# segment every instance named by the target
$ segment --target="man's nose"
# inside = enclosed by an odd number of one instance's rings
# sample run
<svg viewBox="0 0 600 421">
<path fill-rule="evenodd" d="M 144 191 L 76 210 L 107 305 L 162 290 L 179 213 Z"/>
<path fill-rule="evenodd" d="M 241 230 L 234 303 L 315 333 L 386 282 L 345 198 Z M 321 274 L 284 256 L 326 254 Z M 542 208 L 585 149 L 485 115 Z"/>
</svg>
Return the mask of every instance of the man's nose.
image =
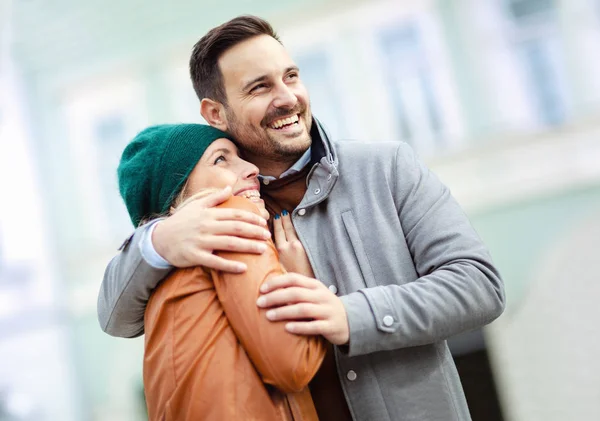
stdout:
<svg viewBox="0 0 600 421">
<path fill-rule="evenodd" d="M 282 83 L 278 85 L 276 92 L 275 91 L 276 96 L 273 102 L 273 106 L 277 108 L 284 108 L 291 109 L 297 104 L 298 100 L 294 92 L 286 85 L 286 84 Z"/>
</svg>

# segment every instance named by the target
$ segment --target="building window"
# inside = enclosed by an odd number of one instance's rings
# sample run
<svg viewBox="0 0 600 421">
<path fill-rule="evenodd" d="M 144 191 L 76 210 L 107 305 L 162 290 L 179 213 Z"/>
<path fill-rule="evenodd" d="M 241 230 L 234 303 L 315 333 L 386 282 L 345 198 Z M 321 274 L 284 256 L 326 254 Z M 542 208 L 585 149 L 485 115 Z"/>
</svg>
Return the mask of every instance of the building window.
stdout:
<svg viewBox="0 0 600 421">
<path fill-rule="evenodd" d="M 550 12 L 555 8 L 554 0 L 509 0 L 508 8 L 514 19 L 526 19 L 541 14 Z"/>
<path fill-rule="evenodd" d="M 411 144 L 417 149 L 421 149 L 427 143 L 436 148 L 443 144 L 443 123 L 439 104 L 434 85 L 434 79 L 424 49 L 419 29 L 415 24 L 410 23 L 402 26 L 389 29 L 382 32 L 379 38 L 384 60 L 384 76 L 390 89 L 391 102 L 395 112 L 397 124 L 397 130 L 403 140 Z"/>
<path fill-rule="evenodd" d="M 296 58 L 296 62 L 300 70 L 300 77 L 307 89 L 310 95 L 311 109 L 316 118 L 324 124 L 333 139 L 348 138 L 350 134 L 347 131 L 345 122 L 336 89 L 336 82 L 332 74 L 330 59 L 326 52 L 317 50 L 312 52 L 305 53 Z"/>
<path fill-rule="evenodd" d="M 85 216 L 79 229 L 87 244 L 78 243 L 77 250 L 83 251 L 88 246 L 95 247 L 99 244 L 113 244 L 123 240 L 132 230 L 126 208 L 119 194 L 117 176 L 117 168 L 122 152 L 128 143 L 148 122 L 146 95 L 142 84 L 131 77 L 123 76 L 97 85 L 91 80 L 64 97 L 64 114 L 69 136 L 69 151 L 76 190 L 78 194 L 78 213 Z"/>
<path fill-rule="evenodd" d="M 532 41 L 522 43 L 519 47 L 519 52 L 526 74 L 526 78 L 534 100 L 536 108 L 543 123 L 550 125 L 557 125 L 562 123 L 566 117 L 564 94 L 561 89 L 561 83 L 557 69 L 561 62 L 556 58 L 557 54 L 556 47 L 551 40 L 530 40 Z"/>
<path fill-rule="evenodd" d="M 93 125 L 92 131 L 95 145 L 98 152 L 97 162 L 98 168 L 98 176 L 100 191 L 109 221 L 109 225 L 112 229 L 115 236 L 122 235 L 131 229 L 130 223 L 126 217 L 127 213 L 119 194 L 117 174 L 117 169 L 122 152 L 128 141 L 125 121 L 123 116 L 117 113 L 100 116 Z"/>
<path fill-rule="evenodd" d="M 564 62 L 557 22 L 555 1 L 551 0 L 509 0 L 506 4 L 507 15 L 513 29 L 511 36 L 514 50 L 518 60 L 528 93 L 539 120 L 542 124 L 552 126 L 563 124 L 567 116 L 567 104 L 568 100 L 565 71 L 563 67 Z"/>
</svg>

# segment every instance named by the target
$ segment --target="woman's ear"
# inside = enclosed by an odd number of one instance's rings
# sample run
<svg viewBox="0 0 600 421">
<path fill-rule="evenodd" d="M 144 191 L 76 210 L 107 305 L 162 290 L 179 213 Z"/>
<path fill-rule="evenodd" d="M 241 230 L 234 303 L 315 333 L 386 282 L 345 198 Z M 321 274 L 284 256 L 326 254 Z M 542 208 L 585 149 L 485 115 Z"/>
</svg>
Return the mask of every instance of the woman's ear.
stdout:
<svg viewBox="0 0 600 421">
<path fill-rule="evenodd" d="M 222 104 L 218 102 L 208 98 L 203 98 L 200 103 L 200 112 L 202 116 L 208 124 L 214 127 L 223 131 L 227 131 L 227 121 L 225 116 L 225 112 L 224 108 Z"/>
</svg>

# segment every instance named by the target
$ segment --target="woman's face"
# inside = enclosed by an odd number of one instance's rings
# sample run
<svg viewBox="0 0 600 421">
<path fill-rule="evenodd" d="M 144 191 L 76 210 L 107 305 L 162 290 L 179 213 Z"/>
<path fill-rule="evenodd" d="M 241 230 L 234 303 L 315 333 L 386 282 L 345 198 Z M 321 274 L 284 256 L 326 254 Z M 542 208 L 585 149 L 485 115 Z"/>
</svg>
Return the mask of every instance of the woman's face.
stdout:
<svg viewBox="0 0 600 421">
<path fill-rule="evenodd" d="M 266 212 L 264 202 L 260 197 L 258 176 L 259 171 L 256 166 L 240 158 L 238 149 L 234 143 L 227 139 L 221 138 L 213 142 L 204 153 L 188 177 L 186 192 L 188 197 L 204 189 L 211 188 L 224 188 L 231 185 L 233 195 L 246 197 L 257 205 L 263 216 L 268 216 L 268 212 Z"/>
</svg>

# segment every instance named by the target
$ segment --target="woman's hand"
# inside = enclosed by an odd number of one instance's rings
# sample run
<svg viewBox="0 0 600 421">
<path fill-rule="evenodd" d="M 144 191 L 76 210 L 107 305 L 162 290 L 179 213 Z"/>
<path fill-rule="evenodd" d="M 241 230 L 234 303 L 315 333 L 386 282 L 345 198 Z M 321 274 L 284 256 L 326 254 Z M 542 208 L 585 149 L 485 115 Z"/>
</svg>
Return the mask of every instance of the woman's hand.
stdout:
<svg viewBox="0 0 600 421">
<path fill-rule="evenodd" d="M 306 252 L 302 244 L 298 238 L 290 217 L 288 211 L 283 211 L 281 215 L 277 215 L 273 220 L 274 238 L 275 245 L 278 251 L 280 260 L 286 271 L 301 274 L 308 277 L 314 278 L 314 274 Z"/>
</svg>

